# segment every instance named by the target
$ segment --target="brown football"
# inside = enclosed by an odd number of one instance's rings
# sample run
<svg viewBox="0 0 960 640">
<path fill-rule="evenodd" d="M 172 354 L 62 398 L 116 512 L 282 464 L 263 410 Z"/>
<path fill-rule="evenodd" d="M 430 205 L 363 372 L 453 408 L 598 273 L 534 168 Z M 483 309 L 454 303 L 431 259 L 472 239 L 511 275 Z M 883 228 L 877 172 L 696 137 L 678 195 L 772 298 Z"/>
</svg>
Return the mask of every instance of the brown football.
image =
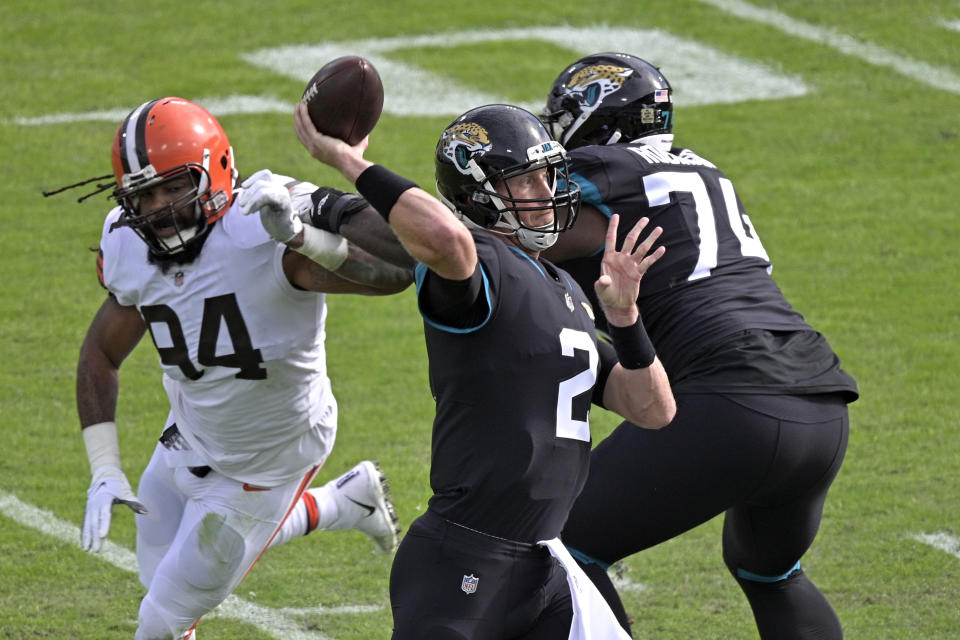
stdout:
<svg viewBox="0 0 960 640">
<path fill-rule="evenodd" d="M 319 69 L 306 86 L 301 100 L 306 104 L 313 124 L 321 133 L 342 139 L 352 145 L 359 142 L 372 131 L 382 112 L 384 93 L 381 80 L 375 67 L 363 57 L 350 55 L 334 59 Z"/>
</svg>

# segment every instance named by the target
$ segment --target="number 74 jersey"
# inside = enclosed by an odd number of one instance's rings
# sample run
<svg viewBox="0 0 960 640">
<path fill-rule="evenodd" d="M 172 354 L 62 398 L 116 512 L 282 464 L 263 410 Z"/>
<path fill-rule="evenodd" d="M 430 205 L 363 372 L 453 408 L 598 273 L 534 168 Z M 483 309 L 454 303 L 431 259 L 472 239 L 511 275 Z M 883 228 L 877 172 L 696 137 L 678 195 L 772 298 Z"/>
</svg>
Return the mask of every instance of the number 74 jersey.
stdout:
<svg viewBox="0 0 960 640">
<path fill-rule="evenodd" d="M 792 308 L 771 276 L 771 263 L 752 222 L 735 191 L 732 182 L 716 166 L 687 149 L 661 150 L 650 145 L 621 144 L 577 148 L 570 153 L 571 177 L 580 185 L 584 201 L 609 217 L 614 213 L 620 214 L 619 242 L 642 216 L 650 217 L 650 228 L 660 225 L 664 230 L 657 243 L 666 247 L 666 254 L 643 276 L 638 303 L 645 325 L 670 376 L 680 373 L 701 351 L 738 332 L 751 329 L 775 331 L 804 331 L 812 329 L 798 312 Z M 570 272 L 591 296 L 593 288 L 586 286 L 598 277 L 601 254 L 559 265 Z M 606 324 L 598 316 L 598 327 Z"/>
<path fill-rule="evenodd" d="M 335 436 L 337 412 L 326 371 L 324 342 L 326 310 L 325 295 L 299 290 L 289 284 L 282 267 L 283 246 L 268 237 L 257 216 L 243 216 L 235 203 L 211 230 L 197 259 L 187 264 L 170 266 L 166 271 L 148 261 L 146 245 L 127 226 L 110 230 L 120 213 L 116 208 L 107 216 L 101 240 L 102 283 L 122 305 L 135 305 L 144 319 L 158 353 L 173 416 L 185 438 L 216 470 L 243 481 L 269 486 L 301 474 L 326 456 Z M 288 453 L 275 456 L 262 454 L 271 448 Z"/>
</svg>

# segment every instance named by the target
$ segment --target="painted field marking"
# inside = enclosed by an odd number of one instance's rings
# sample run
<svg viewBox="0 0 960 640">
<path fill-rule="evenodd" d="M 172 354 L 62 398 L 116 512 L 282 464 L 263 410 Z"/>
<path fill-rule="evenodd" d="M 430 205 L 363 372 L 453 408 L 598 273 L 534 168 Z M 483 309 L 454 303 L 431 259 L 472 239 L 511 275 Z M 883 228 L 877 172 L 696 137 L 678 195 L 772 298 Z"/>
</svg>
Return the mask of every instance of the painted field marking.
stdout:
<svg viewBox="0 0 960 640">
<path fill-rule="evenodd" d="M 955 536 L 942 532 L 936 532 L 931 534 L 925 533 L 916 534 L 910 537 L 915 540 L 928 545 L 938 550 L 943 551 L 960 559 L 960 540 Z"/>
<path fill-rule="evenodd" d="M 955 31 L 960 32 L 960 20 L 944 20 L 940 23 L 947 29 Z"/>
<path fill-rule="evenodd" d="M 502 95 L 463 85 L 448 77 L 391 59 L 390 52 L 422 47 L 449 48 L 465 45 L 540 40 L 571 51 L 569 60 L 558 60 L 558 65 L 593 52 L 617 50 L 643 52 L 644 58 L 663 67 L 674 88 L 676 103 L 682 106 L 737 102 L 759 99 L 775 99 L 804 95 L 808 89 L 799 77 L 788 77 L 762 64 L 729 55 L 711 47 L 655 29 L 636 29 L 596 26 L 592 27 L 538 27 L 492 30 L 476 30 L 414 36 L 331 42 L 260 49 L 240 56 L 249 63 L 306 83 L 318 68 L 333 58 L 348 54 L 358 54 L 368 58 L 380 72 L 385 91 L 384 111 L 395 115 L 454 116 L 478 105 L 514 101 Z M 542 100 L 518 104 L 536 113 L 543 109 L 550 86 L 541 87 Z M 478 77 L 476 85 L 492 84 Z"/>
<path fill-rule="evenodd" d="M 292 114 L 293 103 L 268 96 L 232 95 L 223 97 L 190 98 L 203 106 L 212 113 L 218 116 L 241 114 L 270 113 Z M 34 117 L 14 117 L 9 122 L 22 126 L 31 126 L 52 125 L 88 121 L 102 121 L 119 124 L 130 112 L 132 107 L 106 110 L 52 114 Z"/>
<path fill-rule="evenodd" d="M 710 5 L 737 17 L 769 25 L 787 34 L 825 45 L 846 55 L 860 59 L 875 66 L 886 67 L 914 81 L 953 93 L 960 93 L 960 76 L 947 68 L 939 67 L 892 52 L 870 42 L 859 40 L 830 28 L 817 26 L 798 20 L 778 11 L 755 6 L 741 0 L 698 0 L 702 3 Z"/>
<path fill-rule="evenodd" d="M 642 52 L 645 59 L 663 66 L 675 89 L 675 102 L 681 106 L 688 106 L 795 97 L 805 95 L 809 90 L 800 77 L 782 74 L 765 65 L 726 54 L 714 48 L 655 29 L 635 29 L 600 27 L 532 27 L 523 29 L 480 30 L 416 36 L 329 42 L 312 45 L 294 45 L 263 49 L 239 55 L 248 63 L 306 84 L 318 68 L 333 58 L 349 54 L 364 55 L 379 69 L 385 88 L 384 112 L 404 116 L 454 116 L 478 105 L 514 101 L 502 95 L 463 85 L 446 76 L 392 59 L 393 52 L 420 47 L 446 48 L 479 43 L 507 43 L 520 40 L 537 40 L 553 44 L 570 51 L 569 61 L 596 51 L 620 50 Z M 191 98 L 218 116 L 251 113 L 291 113 L 296 96 L 283 100 L 270 96 L 233 95 L 225 97 Z M 81 121 L 103 121 L 118 123 L 129 113 L 129 109 L 107 110 L 14 117 L 10 122 L 23 126 L 53 125 Z M 550 86 L 540 88 L 544 99 L 519 105 L 537 113 L 542 109 Z M 476 85 L 490 84 L 478 77 Z"/>
<path fill-rule="evenodd" d="M 618 591 L 622 592 L 641 593 L 648 591 L 649 588 L 646 584 L 635 582 L 618 573 L 616 573 L 611 569 L 610 575 L 611 581 Z"/>
<path fill-rule="evenodd" d="M 317 632 L 307 630 L 296 621 L 296 616 L 311 614 L 318 615 L 361 614 L 382 610 L 382 605 L 357 605 L 340 607 L 272 608 L 261 605 L 230 595 L 222 604 L 204 618 L 221 617 L 235 619 L 257 627 L 278 640 L 335 640 Z M 22 525 L 69 544 L 78 546 L 80 532 L 78 527 L 57 517 L 52 513 L 22 501 L 13 495 L 0 490 L 0 512 Z M 100 553 L 94 556 L 120 569 L 134 574 L 138 574 L 135 553 L 108 540 L 104 540 Z"/>
</svg>

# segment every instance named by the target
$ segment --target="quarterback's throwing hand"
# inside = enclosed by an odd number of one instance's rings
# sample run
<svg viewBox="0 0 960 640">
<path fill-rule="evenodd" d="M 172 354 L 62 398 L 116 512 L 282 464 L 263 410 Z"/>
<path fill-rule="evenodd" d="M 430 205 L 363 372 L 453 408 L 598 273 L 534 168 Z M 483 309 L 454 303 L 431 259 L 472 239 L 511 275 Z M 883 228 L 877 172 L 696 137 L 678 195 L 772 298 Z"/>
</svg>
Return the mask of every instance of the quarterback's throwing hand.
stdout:
<svg viewBox="0 0 960 640">
<path fill-rule="evenodd" d="M 255 173 L 242 183 L 244 190 L 238 201 L 244 216 L 259 212 L 262 225 L 272 238 L 282 243 L 287 243 L 302 231 L 303 223 L 295 212 L 289 191 L 282 185 L 273 180 L 271 171 L 265 169 Z"/>
<path fill-rule="evenodd" d="M 117 467 L 105 466 L 98 469 L 93 478 L 89 489 L 82 531 L 82 548 L 87 551 L 99 552 L 103 538 L 107 536 L 111 524 L 112 506 L 118 503 L 125 504 L 138 514 L 146 514 L 147 510 L 134 494 L 123 471 Z"/>
</svg>

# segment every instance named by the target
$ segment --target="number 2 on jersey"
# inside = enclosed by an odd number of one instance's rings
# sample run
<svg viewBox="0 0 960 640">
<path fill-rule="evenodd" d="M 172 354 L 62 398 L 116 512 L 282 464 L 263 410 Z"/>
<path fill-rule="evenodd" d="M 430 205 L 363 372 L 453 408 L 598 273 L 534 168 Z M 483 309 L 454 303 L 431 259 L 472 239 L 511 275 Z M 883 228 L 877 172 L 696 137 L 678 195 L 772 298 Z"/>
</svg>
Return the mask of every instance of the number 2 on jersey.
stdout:
<svg viewBox="0 0 960 640">
<path fill-rule="evenodd" d="M 589 420 L 578 420 L 573 417 L 573 398 L 591 390 L 596 381 L 599 362 L 599 354 L 590 335 L 583 331 L 565 328 L 559 334 L 562 356 L 573 358 L 577 350 L 586 351 L 588 355 L 588 367 L 574 376 L 561 381 L 559 385 L 556 418 L 556 437 L 590 441 Z"/>
</svg>

